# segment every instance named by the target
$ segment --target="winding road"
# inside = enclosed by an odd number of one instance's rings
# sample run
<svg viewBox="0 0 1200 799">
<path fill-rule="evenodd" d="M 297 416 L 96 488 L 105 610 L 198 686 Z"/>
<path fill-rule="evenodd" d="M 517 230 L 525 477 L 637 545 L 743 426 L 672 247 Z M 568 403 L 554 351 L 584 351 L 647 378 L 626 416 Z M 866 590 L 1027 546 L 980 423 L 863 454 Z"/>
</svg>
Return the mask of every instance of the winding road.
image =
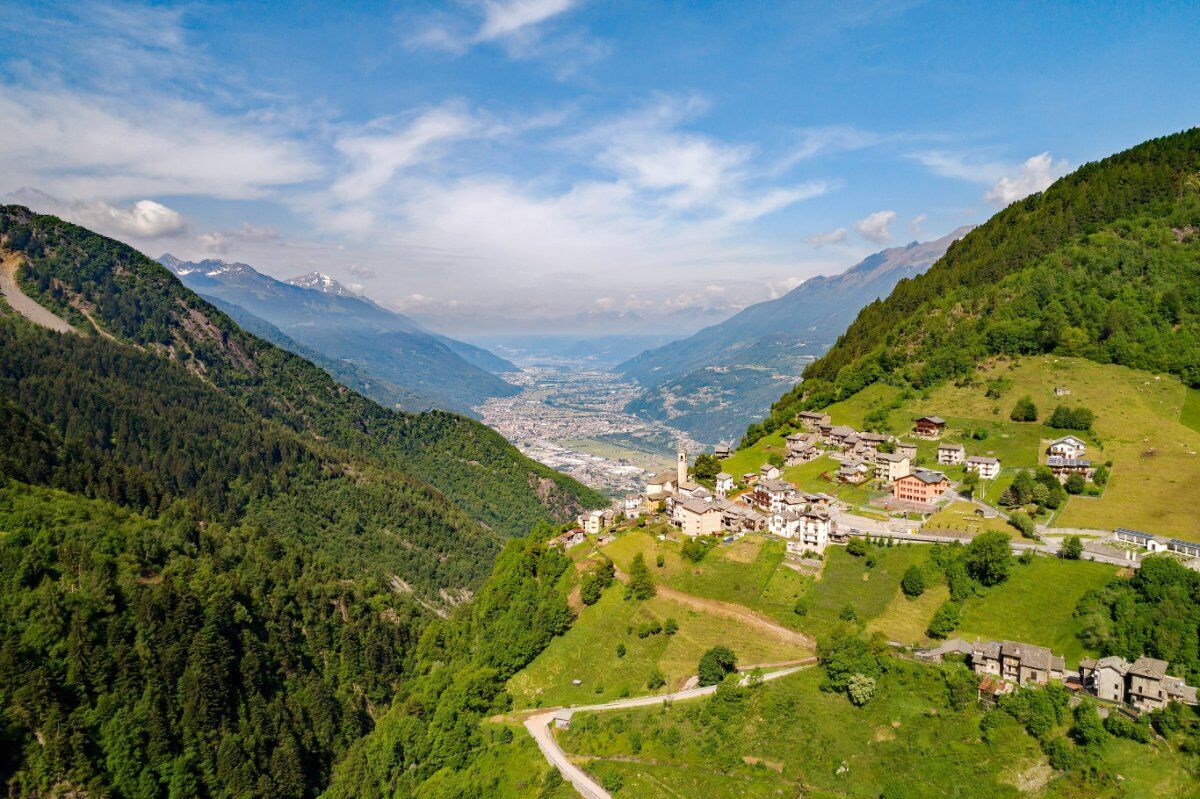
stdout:
<svg viewBox="0 0 1200 799">
<path fill-rule="evenodd" d="M 672 693 L 635 697 L 611 702 L 579 707 L 550 709 L 530 717 L 523 723 L 549 763 L 558 769 L 564 778 L 569 781 L 584 799 L 612 799 L 612 795 L 582 769 L 572 763 L 566 753 L 558 744 L 551 728 L 555 718 L 562 711 L 569 717 L 577 712 L 599 712 L 653 706 L 669 702 L 688 700 L 713 694 L 717 689 L 716 685 L 689 689 Z M 763 682 L 773 680 L 795 673 L 816 663 L 816 657 L 807 659 L 800 664 L 779 669 L 762 675 Z M 743 685 L 749 678 L 748 674 L 743 680 Z"/>
<path fill-rule="evenodd" d="M 15 252 L 0 251 L 0 292 L 12 308 L 32 322 L 38 325 L 60 333 L 76 333 L 75 328 L 66 321 L 28 297 L 21 289 L 16 280 L 16 272 L 20 264 L 20 255 Z"/>
</svg>

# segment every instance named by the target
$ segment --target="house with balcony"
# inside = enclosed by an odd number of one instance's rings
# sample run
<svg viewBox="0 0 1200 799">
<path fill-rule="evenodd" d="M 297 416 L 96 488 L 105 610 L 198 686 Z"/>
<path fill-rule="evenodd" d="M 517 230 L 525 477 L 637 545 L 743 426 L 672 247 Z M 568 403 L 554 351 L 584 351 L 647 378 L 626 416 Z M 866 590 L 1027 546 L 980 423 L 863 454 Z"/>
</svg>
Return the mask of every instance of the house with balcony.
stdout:
<svg viewBox="0 0 1200 799">
<path fill-rule="evenodd" d="M 982 480 L 992 480 L 999 476 L 1001 465 L 999 458 L 987 456 L 968 456 L 965 461 L 965 466 L 966 470 L 975 472 Z"/>
</svg>

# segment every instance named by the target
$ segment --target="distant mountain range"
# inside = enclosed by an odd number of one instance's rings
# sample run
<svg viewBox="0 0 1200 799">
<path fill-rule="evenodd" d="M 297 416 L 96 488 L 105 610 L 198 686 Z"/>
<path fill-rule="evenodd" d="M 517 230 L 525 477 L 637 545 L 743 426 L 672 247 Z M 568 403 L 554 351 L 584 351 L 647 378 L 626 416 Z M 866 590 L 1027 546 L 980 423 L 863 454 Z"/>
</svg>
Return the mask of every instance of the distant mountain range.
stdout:
<svg viewBox="0 0 1200 799">
<path fill-rule="evenodd" d="M 828 350 L 864 306 L 889 294 L 899 281 L 923 273 L 972 228 L 966 225 L 937 240 L 881 250 L 839 275 L 813 277 L 782 297 L 747 307 L 727 320 L 704 329 L 691 336 L 645 352 L 615 367 L 617 371 L 644 386 L 646 391 L 626 408 L 640 417 L 665 421 L 708 443 L 739 437 L 748 419 L 760 417 L 775 399 L 799 379 L 805 365 Z"/>
<path fill-rule="evenodd" d="M 315 272 L 284 282 L 260 273 L 248 265 L 217 260 L 187 262 L 166 253 L 158 259 L 190 289 L 213 301 L 242 325 L 278 345 L 315 362 L 340 381 L 389 406 L 413 412 L 435 408 L 467 413 L 490 397 L 511 396 L 519 390 L 497 375 L 518 369 L 511 363 L 484 349 L 432 332 L 413 320 L 355 294 L 329 276 Z"/>
</svg>

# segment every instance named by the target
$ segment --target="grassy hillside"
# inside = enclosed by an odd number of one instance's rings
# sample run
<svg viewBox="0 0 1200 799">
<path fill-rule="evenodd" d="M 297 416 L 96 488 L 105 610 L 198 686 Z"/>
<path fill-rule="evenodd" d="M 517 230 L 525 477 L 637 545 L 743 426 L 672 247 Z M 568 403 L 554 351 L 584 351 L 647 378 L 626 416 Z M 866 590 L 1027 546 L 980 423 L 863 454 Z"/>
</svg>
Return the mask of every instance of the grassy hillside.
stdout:
<svg viewBox="0 0 1200 799">
<path fill-rule="evenodd" d="M 1084 628 L 1083 620 L 1075 615 L 1080 599 L 1089 592 L 1103 588 L 1118 572 L 1117 566 L 1083 561 L 1066 561 L 1038 556 L 1030 564 L 1017 566 L 1008 580 L 965 603 L 956 635 L 968 639 L 1014 640 L 1050 647 L 1054 653 L 1065 655 L 1068 668 L 1074 668 L 1085 653 L 1084 645 L 1078 636 Z"/>
<path fill-rule="evenodd" d="M 654 693 L 646 687 L 648 678 L 657 669 L 669 683 L 662 690 L 676 690 L 696 671 L 700 655 L 716 644 L 725 644 L 737 654 L 740 664 L 777 663 L 811 655 L 811 650 L 788 645 L 761 631 L 713 613 L 707 613 L 660 595 L 643 602 L 625 601 L 622 585 L 612 585 L 595 605 L 585 608 L 567 633 L 556 640 L 526 668 L 509 681 L 508 689 L 518 707 L 592 704 L 631 695 Z M 661 633 L 639 638 L 637 627 L 647 622 L 665 623 L 668 618 L 677 620 L 679 631 L 671 636 Z M 616 654 L 619 644 L 626 648 L 623 657 Z"/>
<path fill-rule="evenodd" d="M 877 383 L 826 408 L 835 423 L 861 428 L 868 413 L 886 411 L 886 430 L 903 437 L 910 433 L 914 418 L 935 413 L 946 419 L 949 427 L 941 442 L 961 443 L 969 455 L 990 455 L 1002 460 L 1002 475 L 984 487 L 986 500 L 994 505 L 1018 468 L 1033 468 L 1045 461 L 1045 449 L 1050 440 L 1070 432 L 1083 436 L 1089 447 L 1088 456 L 1097 466 L 1112 461 L 1110 480 L 1101 497 L 1073 496 L 1050 522 L 1055 527 L 1105 529 L 1123 526 L 1194 540 L 1200 539 L 1189 503 L 1193 487 L 1200 484 L 1200 393 L 1183 385 L 1177 378 L 1074 357 L 1044 355 L 986 359 L 967 377 L 921 391 Z M 1092 432 L 1059 430 L 1039 423 L 1014 422 L 1009 418 L 1013 407 L 1020 398 L 1032 397 L 1044 422 L 1058 405 L 1090 408 L 1096 416 Z M 782 446 L 782 430 L 738 451 L 726 464 L 746 465 L 764 462 L 768 453 Z M 964 523 L 956 523 L 954 507 L 931 518 L 931 528 L 971 532 L 968 527 L 1003 529 L 1003 522 L 980 520 L 966 514 Z M 838 493 L 834 487 L 812 481 L 821 459 L 784 472 L 805 489 Z M 935 466 L 937 443 L 910 438 L 918 443 L 918 460 Z M 1068 396 L 1055 396 L 1055 388 L 1068 389 Z M 843 499 L 856 500 L 853 490 Z M 971 434 L 984 433 L 982 440 Z"/>
<path fill-rule="evenodd" d="M 950 429 L 943 440 L 963 442 L 968 454 L 999 456 L 1006 471 L 1043 462 L 1047 441 L 1066 432 L 1035 423 L 1013 423 L 1008 416 L 1017 399 L 1032 396 L 1044 420 L 1058 404 L 1090 408 L 1096 415 L 1093 432 L 1082 435 L 1089 444 L 1089 456 L 1097 465 L 1112 461 L 1111 478 L 1102 497 L 1072 497 L 1052 523 L 1058 527 L 1110 529 L 1123 526 L 1195 540 L 1199 536 L 1188 501 L 1200 479 L 1200 432 L 1188 425 L 1193 393 L 1175 378 L 1076 358 L 1037 356 L 1013 360 L 1001 359 L 984 363 L 966 380 L 942 385 L 921 394 L 911 394 L 889 415 L 891 429 L 899 434 L 909 429 L 914 418 L 935 413 L 947 419 Z M 835 420 L 860 417 L 862 407 L 881 406 L 900 392 L 889 387 L 876 386 L 830 408 Z M 967 430 L 988 430 L 987 438 L 979 441 L 963 435 Z M 999 380 L 1003 385 L 999 398 L 986 396 Z M 1054 397 L 1055 386 L 1070 390 L 1068 397 Z M 933 462 L 932 444 L 920 453 Z M 990 500 L 1000 492 L 989 491 Z"/>
<path fill-rule="evenodd" d="M 745 444 L 788 425 L 799 410 L 828 406 L 883 382 L 915 393 L 969 379 L 979 363 L 994 357 L 1051 354 L 1178 376 L 1185 385 L 1200 386 L 1200 155 L 1200 128 L 1148 142 L 1080 169 L 1041 192 L 1009 207 L 959 241 L 925 275 L 900 283 L 887 299 L 866 307 L 834 347 L 805 371 L 805 380 L 775 404 L 768 419 L 747 429 Z"/>
<path fill-rule="evenodd" d="M 817 637 L 828 634 L 839 622 L 839 617 L 846 607 L 854 608 L 857 622 L 867 624 L 885 613 L 899 591 L 901 578 L 909 566 L 922 564 L 929 559 L 930 548 L 926 546 L 876 548 L 873 555 L 877 563 L 873 568 L 866 566 L 865 558 L 851 556 L 841 547 L 831 547 L 826 554 L 826 561 L 820 578 L 814 582 L 806 595 L 808 611 L 799 621 L 801 628 Z"/>
<path fill-rule="evenodd" d="M 577 714 L 559 741 L 596 776 L 619 774 L 624 786 L 619 794 L 653 799 L 703 795 L 711 798 L 796 796 L 906 799 L 930 796 L 952 796 L 968 799 L 1087 796 L 1132 799 L 1196 795 L 1196 757 L 1163 742 L 1136 744 L 1110 738 L 1096 749 L 1096 771 L 1057 772 L 1048 765 L 1035 739 L 1010 719 L 1002 721 L 987 743 L 980 740 L 981 707 L 972 699 L 960 707 L 949 701 L 946 682 L 939 669 L 894 661 L 881 680 L 875 699 L 857 709 L 844 696 L 820 690 L 821 675 L 815 668 L 752 690 L 728 691 L 714 698 L 669 707 L 616 713 Z"/>
<path fill-rule="evenodd" d="M 764 536 L 748 536 L 728 545 L 717 545 L 699 564 L 680 558 L 680 544 L 671 540 L 658 541 L 655 535 L 658 531 L 652 528 L 645 531 L 633 531 L 618 538 L 602 550 L 622 570 L 628 570 L 634 556 L 641 553 L 659 581 L 688 594 L 741 605 L 772 617 L 786 625 L 797 626 L 797 620 L 792 611 L 796 598 L 806 590 L 809 579 L 783 564 L 785 547 L 782 541 Z M 660 553 L 664 560 L 664 567 L 654 566 Z"/>
</svg>

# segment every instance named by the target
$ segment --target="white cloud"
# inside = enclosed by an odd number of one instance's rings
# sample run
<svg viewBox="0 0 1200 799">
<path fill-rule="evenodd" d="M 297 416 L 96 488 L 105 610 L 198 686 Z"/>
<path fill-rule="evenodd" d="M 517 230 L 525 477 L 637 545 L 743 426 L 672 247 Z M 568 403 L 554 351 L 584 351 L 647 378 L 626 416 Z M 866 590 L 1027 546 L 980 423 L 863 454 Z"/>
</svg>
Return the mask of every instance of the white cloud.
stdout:
<svg viewBox="0 0 1200 799">
<path fill-rule="evenodd" d="M 992 186 L 982 197 L 985 201 L 999 208 L 1046 188 L 1069 171 L 1069 163 L 1063 158 L 1055 162 L 1048 151 L 1031 157 L 1021 164 L 1015 165 L 982 158 L 975 154 L 957 152 L 925 151 L 909 155 L 939 175 Z"/>
<path fill-rule="evenodd" d="M 177 211 L 152 200 L 142 199 L 122 208 L 103 201 L 63 201 L 45 192 L 31 188 L 22 188 L 5 196 L 5 201 L 27 205 L 38 212 L 54 214 L 77 224 L 117 237 L 131 237 L 137 239 L 154 239 L 186 233 L 189 226 L 185 218 Z"/>
<path fill-rule="evenodd" d="M 825 232 L 819 232 L 806 238 L 806 242 L 816 247 L 820 247 L 838 244 L 845 244 L 848 239 L 848 231 L 841 227 L 834 230 Z"/>
<path fill-rule="evenodd" d="M 489 41 L 516 34 L 542 23 L 570 9 L 577 4 L 577 0 L 487 0 L 484 4 L 484 17 L 483 22 L 475 36 L 476 41 Z"/>
<path fill-rule="evenodd" d="M 911 153 L 909 157 L 916 160 L 936 175 L 980 183 L 989 183 L 998 179 L 1004 174 L 1005 168 L 1003 164 L 982 159 L 973 154 L 951 151 L 929 150 Z"/>
<path fill-rule="evenodd" d="M 925 232 L 922 224 L 927 220 L 927 214 L 921 213 L 912 219 L 909 225 L 909 233 L 918 237 L 923 236 Z"/>
<path fill-rule="evenodd" d="M 341 200 L 361 200 L 385 186 L 398 171 L 431 158 L 438 144 L 467 137 L 477 132 L 480 125 L 458 104 L 449 104 L 424 112 L 406 124 L 397 124 L 395 120 L 375 121 L 362 130 L 346 134 L 337 139 L 335 146 L 348 160 L 350 169 L 333 183 L 332 191 Z"/>
<path fill-rule="evenodd" d="M 1031 194 L 1042 191 L 1069 171 L 1069 164 L 1064 158 L 1054 162 L 1049 152 L 1044 152 L 1026 160 L 1017 171 L 1015 175 L 1003 175 L 984 196 L 984 200 L 1000 207 L 1006 206 Z"/>
<path fill-rule="evenodd" d="M 280 239 L 278 231 L 272 227 L 258 227 L 244 221 L 240 229 L 225 231 L 210 231 L 199 234 L 196 238 L 196 244 L 204 253 L 223 255 L 249 244 L 276 241 Z"/>
<path fill-rule="evenodd" d="M 483 0 L 474 4 L 475 11 L 468 17 L 442 10 L 409 21 L 415 29 L 406 36 L 406 42 L 410 47 L 437 50 L 460 56 L 475 45 L 494 43 L 501 44 L 511 58 L 529 58 L 543 54 L 547 50 L 543 28 L 545 24 L 580 5 L 580 0 Z M 573 49 L 588 59 L 599 55 L 594 42 L 573 35 L 568 37 Z M 561 57 L 571 55 L 550 45 L 551 54 Z"/>
<path fill-rule="evenodd" d="M 896 215 L 896 211 L 888 210 L 883 210 L 872 213 L 855 223 L 855 230 L 865 239 L 876 244 L 887 244 L 891 238 L 889 226 Z"/>
<path fill-rule="evenodd" d="M 141 98 L 115 99 L 53 86 L 21 88 L 0 84 L 0 163 L 6 164 L 0 189 L 36 184 L 56 196 L 119 199 L 140 195 L 201 195 L 224 199 L 249 199 L 263 196 L 269 189 L 316 178 L 322 170 L 308 152 L 285 134 L 246 119 L 218 115 L 198 103 L 148 93 Z"/>
</svg>

